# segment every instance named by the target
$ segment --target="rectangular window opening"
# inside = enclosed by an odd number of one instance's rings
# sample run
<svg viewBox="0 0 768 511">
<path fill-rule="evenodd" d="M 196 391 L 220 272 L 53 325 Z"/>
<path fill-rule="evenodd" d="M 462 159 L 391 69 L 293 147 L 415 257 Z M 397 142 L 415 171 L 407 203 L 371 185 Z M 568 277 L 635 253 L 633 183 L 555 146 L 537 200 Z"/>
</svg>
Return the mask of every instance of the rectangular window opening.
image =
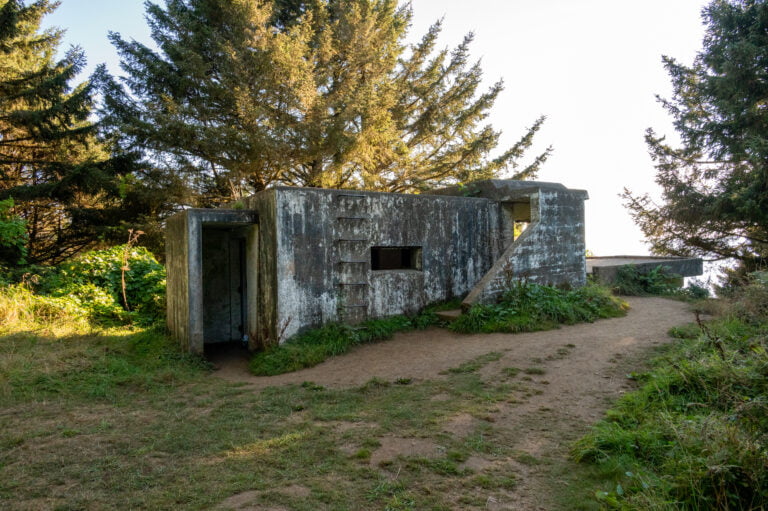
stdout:
<svg viewBox="0 0 768 511">
<path fill-rule="evenodd" d="M 375 271 L 388 270 L 422 270 L 422 247 L 371 247 L 371 269 Z"/>
</svg>

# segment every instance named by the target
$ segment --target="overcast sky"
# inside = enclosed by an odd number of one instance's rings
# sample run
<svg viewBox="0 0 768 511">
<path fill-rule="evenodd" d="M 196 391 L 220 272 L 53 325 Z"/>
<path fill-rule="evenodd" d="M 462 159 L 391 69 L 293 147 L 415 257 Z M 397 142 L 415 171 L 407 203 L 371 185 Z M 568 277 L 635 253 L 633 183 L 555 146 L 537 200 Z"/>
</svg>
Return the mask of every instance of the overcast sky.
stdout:
<svg viewBox="0 0 768 511">
<path fill-rule="evenodd" d="M 587 248 L 598 255 L 647 254 L 641 235 L 622 206 L 618 195 L 625 186 L 636 192 L 656 192 L 655 172 L 643 139 L 646 128 L 653 127 L 659 132 L 674 135 L 669 118 L 655 99 L 655 95 L 670 96 L 670 82 L 661 62 L 661 55 L 669 55 L 689 65 L 699 49 L 703 34 L 700 13 L 707 0 L 412 0 L 414 18 L 409 37 L 416 42 L 436 19 L 445 19 L 441 46 L 454 47 L 471 30 L 476 36 L 471 55 L 481 60 L 488 86 L 501 78 L 506 86 L 494 108 L 489 122 L 503 131 L 502 145 L 511 145 L 540 114 L 548 118 L 537 139 L 539 148 L 554 145 L 554 154 L 540 172 L 539 180 L 561 182 L 570 188 L 585 189 L 591 194 L 587 206 Z M 90 68 L 104 61 L 114 73 L 119 73 L 118 57 L 107 39 L 108 30 L 144 42 L 150 42 L 142 0 L 63 0 L 59 8 L 45 23 L 67 29 L 65 45 L 78 44 L 86 51 Z"/>
</svg>

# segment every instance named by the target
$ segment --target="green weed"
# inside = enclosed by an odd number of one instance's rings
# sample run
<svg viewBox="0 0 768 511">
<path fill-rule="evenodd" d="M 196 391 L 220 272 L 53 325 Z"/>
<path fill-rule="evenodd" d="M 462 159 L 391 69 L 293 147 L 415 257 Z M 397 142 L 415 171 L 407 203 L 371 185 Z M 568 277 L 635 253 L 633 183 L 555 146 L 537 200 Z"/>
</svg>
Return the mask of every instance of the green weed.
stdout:
<svg viewBox="0 0 768 511">
<path fill-rule="evenodd" d="M 254 355 L 250 363 L 250 371 L 256 375 L 275 375 L 315 366 L 330 357 L 342 354 L 359 345 L 389 339 L 397 332 L 423 328 L 440 322 L 434 312 L 438 309 L 433 306 L 415 317 L 399 316 L 370 320 L 355 326 L 339 324 L 329 324 L 300 334 L 277 346 L 271 347 Z"/>
<path fill-rule="evenodd" d="M 504 367 L 501 372 L 506 376 L 511 378 L 516 376 L 520 373 L 520 369 L 515 367 Z"/>
<path fill-rule="evenodd" d="M 512 333 L 552 329 L 561 324 L 573 324 L 581 322 L 591 322 L 601 318 L 615 317 L 624 315 L 628 307 L 626 303 L 612 296 L 607 288 L 591 284 L 577 289 L 567 290 L 533 284 L 518 283 L 505 293 L 498 304 L 490 305 L 476 305 L 449 325 L 449 329 L 463 333 L 496 332 L 508 332 Z"/>
<path fill-rule="evenodd" d="M 497 352 L 492 352 L 476 357 L 476 358 L 464 363 L 457 367 L 448 369 L 445 373 L 459 374 L 466 373 L 472 373 L 477 371 L 489 363 L 499 360 L 503 355 Z"/>
<path fill-rule="evenodd" d="M 619 267 L 616 275 L 613 291 L 619 295 L 632 296 L 663 295 L 669 295 L 674 293 L 680 289 L 680 284 L 682 277 L 673 273 L 665 266 L 657 266 L 647 271 L 640 271 L 637 266 L 631 264 Z"/>
</svg>

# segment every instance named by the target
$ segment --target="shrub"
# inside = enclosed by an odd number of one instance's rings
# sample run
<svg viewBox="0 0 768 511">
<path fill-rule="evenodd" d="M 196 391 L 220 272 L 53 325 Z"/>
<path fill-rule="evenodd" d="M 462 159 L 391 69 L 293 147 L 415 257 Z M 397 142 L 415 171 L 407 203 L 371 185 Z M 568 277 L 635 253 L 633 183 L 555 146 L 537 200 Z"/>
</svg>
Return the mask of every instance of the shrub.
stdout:
<svg viewBox="0 0 768 511">
<path fill-rule="evenodd" d="M 11 211 L 14 205 L 14 199 L 10 198 L 5 200 L 0 201 L 0 263 L 16 264 L 23 263 L 26 255 L 26 244 L 28 239 L 26 231 L 26 222 L 19 217 L 12 214 Z"/>
<path fill-rule="evenodd" d="M 165 281 L 165 270 L 149 251 L 141 247 L 127 247 L 123 245 L 104 250 L 92 251 L 54 267 L 28 267 L 34 274 L 27 272 L 16 285 L 7 284 L 0 292 L 0 319 L 4 318 L 2 330 L 23 329 L 63 330 L 84 328 L 88 322 L 100 326 L 127 324 L 149 325 L 162 319 L 164 315 Z M 125 293 L 128 304 L 123 303 L 123 254 L 127 255 L 127 269 L 125 273 Z"/>
<path fill-rule="evenodd" d="M 560 324 L 572 324 L 580 322 L 591 322 L 597 319 L 624 315 L 628 307 L 626 303 L 612 296 L 607 288 L 593 284 L 570 290 L 525 283 L 516 283 L 502 297 L 498 304 L 488 305 L 476 305 L 452 323 L 449 328 L 455 331 L 465 333 L 488 332 L 508 332 L 512 333 L 556 328 Z"/>
<path fill-rule="evenodd" d="M 87 301 L 95 286 L 111 297 L 113 302 L 143 321 L 153 321 L 164 316 L 165 278 L 165 269 L 146 248 L 121 245 L 104 250 L 91 251 L 75 259 L 58 265 L 57 275 L 49 277 L 42 287 L 48 289 L 48 293 L 57 296 L 75 295 Z M 122 271 L 124 254 L 127 255 L 127 269 L 125 273 L 125 289 L 128 304 L 123 303 Z M 109 305 L 102 299 L 95 307 L 96 312 Z M 107 318 L 114 312 L 110 309 L 103 309 Z"/>
<path fill-rule="evenodd" d="M 675 294 L 683 298 L 695 301 L 702 300 L 706 299 L 710 297 L 710 292 L 708 288 L 698 283 L 694 282 L 684 288 L 677 290 Z"/>
<path fill-rule="evenodd" d="M 765 323 L 768 318 L 768 272 L 756 272 L 747 277 L 741 287 L 736 290 L 730 302 L 730 306 L 727 310 L 728 313 L 737 317 L 742 320 L 751 324 L 758 324 Z"/>
<path fill-rule="evenodd" d="M 667 267 L 661 266 L 655 267 L 648 271 L 641 271 L 633 264 L 621 266 L 618 270 L 613 290 L 616 294 L 628 296 L 667 295 L 676 292 L 679 288 L 678 283 L 682 277 L 671 272 Z"/>
</svg>

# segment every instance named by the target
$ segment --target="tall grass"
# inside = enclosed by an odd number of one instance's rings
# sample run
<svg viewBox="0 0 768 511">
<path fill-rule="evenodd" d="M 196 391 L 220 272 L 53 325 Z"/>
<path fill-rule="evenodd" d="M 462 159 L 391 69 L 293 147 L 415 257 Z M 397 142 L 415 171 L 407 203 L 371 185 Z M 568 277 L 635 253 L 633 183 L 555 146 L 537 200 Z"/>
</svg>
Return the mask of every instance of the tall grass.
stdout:
<svg viewBox="0 0 768 511">
<path fill-rule="evenodd" d="M 706 509 L 755 510 L 768 508 L 768 284 L 755 280 L 740 291 L 721 316 L 714 321 L 671 330 L 678 340 L 667 354 L 655 361 L 653 369 L 640 377 L 641 389 L 623 397 L 590 434 L 578 441 L 573 450 L 575 459 L 605 467 L 613 467 L 613 478 L 595 495 L 605 507 L 619 509 Z"/>
<path fill-rule="evenodd" d="M 200 374 L 205 365 L 201 360 L 181 354 L 166 334 L 161 322 L 165 285 L 165 271 L 147 250 L 134 247 L 116 247 L 108 250 L 93 251 L 54 267 L 33 267 L 16 283 L 0 274 L 0 402 L 45 399 L 58 396 L 113 399 L 123 391 L 136 387 L 152 388 Z M 131 310 L 126 309 L 120 301 L 123 271 L 126 276 L 126 292 Z M 124 256 L 127 260 L 127 270 L 122 266 Z"/>
<path fill-rule="evenodd" d="M 503 295 L 499 303 L 491 305 L 476 305 L 450 325 L 450 329 L 461 333 L 496 332 L 508 332 L 512 333 L 552 329 L 561 324 L 573 324 L 581 322 L 590 322 L 603 318 L 623 316 L 628 308 L 626 303 L 612 295 L 607 288 L 593 284 L 571 290 L 525 283 L 517 283 Z"/>
<path fill-rule="evenodd" d="M 15 332 L 25 331 L 61 335 L 90 331 L 92 327 L 88 313 L 85 309 L 78 307 L 71 299 L 37 295 L 23 283 L 0 287 L 0 335 Z"/>
</svg>

